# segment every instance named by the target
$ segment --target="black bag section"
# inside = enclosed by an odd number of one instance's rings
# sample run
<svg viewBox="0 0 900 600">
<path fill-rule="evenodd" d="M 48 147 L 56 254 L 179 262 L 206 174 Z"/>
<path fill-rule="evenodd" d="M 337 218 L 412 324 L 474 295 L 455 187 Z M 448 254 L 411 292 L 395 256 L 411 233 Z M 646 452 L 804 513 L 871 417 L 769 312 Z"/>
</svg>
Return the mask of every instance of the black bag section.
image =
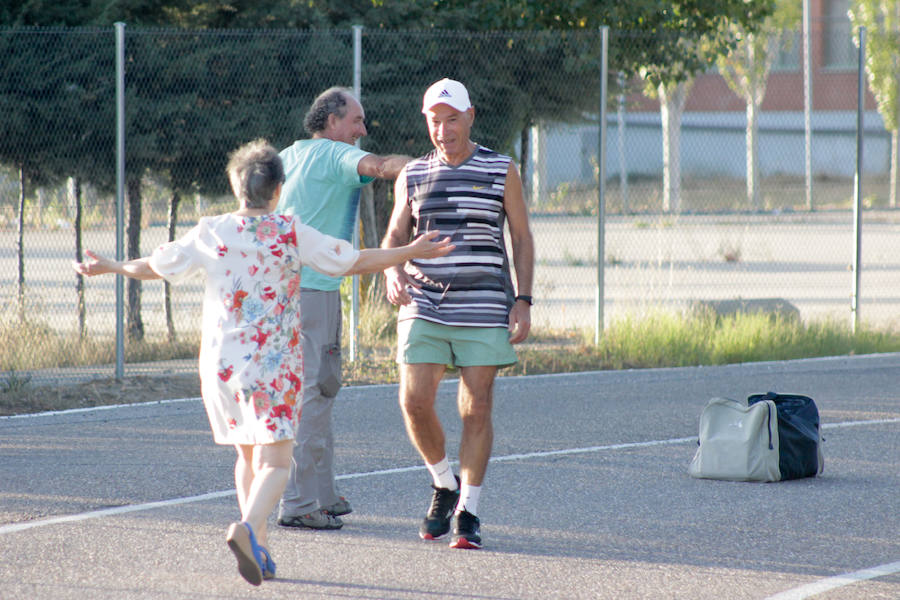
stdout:
<svg viewBox="0 0 900 600">
<path fill-rule="evenodd" d="M 780 441 L 779 452 L 779 466 L 782 480 L 810 477 L 822 472 L 824 465 L 824 459 L 821 449 L 821 439 L 819 412 L 813 399 L 803 395 L 789 394 L 778 394 L 771 391 L 765 394 L 752 395 L 748 397 L 748 405 L 767 400 L 773 401 L 777 409 L 778 432 Z"/>
</svg>

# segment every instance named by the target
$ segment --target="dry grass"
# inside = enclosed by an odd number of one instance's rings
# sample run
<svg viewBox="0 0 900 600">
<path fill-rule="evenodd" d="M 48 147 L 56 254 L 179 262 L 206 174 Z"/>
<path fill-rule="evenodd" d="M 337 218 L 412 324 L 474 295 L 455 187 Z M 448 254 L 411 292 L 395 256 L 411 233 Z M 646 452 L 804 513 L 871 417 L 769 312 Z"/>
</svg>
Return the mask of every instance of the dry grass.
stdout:
<svg viewBox="0 0 900 600">
<path fill-rule="evenodd" d="M 758 314 L 718 317 L 708 314 L 682 315 L 659 312 L 638 319 L 626 317 L 612 324 L 597 346 L 591 343 L 592 336 L 586 331 L 536 331 L 527 343 L 517 347 L 519 362 L 501 371 L 501 376 L 621 369 L 705 365 L 900 351 L 900 334 L 863 327 L 853 334 L 844 323 L 830 322 L 805 324 L 799 321 Z M 36 386 L 14 370 L 0 380 L 0 415 L 199 396 L 199 379 L 195 374 L 163 377 L 130 377 L 123 381 L 104 379 L 76 385 Z M 378 344 L 364 345 L 355 362 L 344 361 L 344 385 L 397 383 L 398 372 L 394 357 L 393 327 L 381 325 L 371 313 L 368 318 L 369 334 L 382 340 Z M 383 319 L 393 323 L 393 311 L 378 309 Z M 175 357 L 163 354 L 161 345 L 152 349 L 159 359 Z M 455 377 L 455 371 L 449 371 L 447 377 Z"/>
<path fill-rule="evenodd" d="M 115 344 L 113 339 L 106 337 L 67 335 L 59 332 L 42 322 L 29 320 L 23 322 L 9 318 L 0 321 L 0 372 L 17 372 L 53 368 L 60 368 L 115 363 Z M 147 338 L 142 341 L 125 340 L 125 362 L 143 362 L 196 357 L 199 346 L 199 336 L 195 333 L 185 335 L 175 342 L 159 339 Z"/>
</svg>

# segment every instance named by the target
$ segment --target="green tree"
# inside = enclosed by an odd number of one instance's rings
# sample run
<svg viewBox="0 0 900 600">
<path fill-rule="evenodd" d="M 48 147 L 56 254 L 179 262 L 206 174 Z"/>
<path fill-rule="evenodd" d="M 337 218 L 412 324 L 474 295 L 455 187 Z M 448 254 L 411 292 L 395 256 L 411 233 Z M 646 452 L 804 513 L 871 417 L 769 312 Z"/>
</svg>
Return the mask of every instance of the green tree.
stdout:
<svg viewBox="0 0 900 600">
<path fill-rule="evenodd" d="M 746 102 L 746 163 L 747 197 L 749 206 L 754 209 L 762 208 L 759 197 L 758 121 L 760 106 L 764 100 L 769 73 L 780 50 L 794 39 L 788 35 L 794 31 L 801 18 L 801 5 L 793 0 L 778 0 L 772 14 L 765 18 L 756 31 L 751 31 L 736 23 L 729 25 L 739 42 L 729 54 L 718 56 L 717 61 L 719 71 L 730 88 Z"/>
<path fill-rule="evenodd" d="M 677 213 L 681 209 L 680 188 L 680 138 L 681 118 L 693 77 L 715 64 L 718 57 L 729 53 L 736 45 L 739 39 L 738 30 L 748 34 L 755 33 L 772 9 L 772 0 L 753 0 L 733 2 L 717 2 L 701 0 L 671 4 L 663 11 L 664 19 L 655 38 L 661 40 L 651 45 L 653 59 L 642 64 L 639 70 L 645 82 L 645 92 L 650 96 L 660 98 L 663 133 L 663 209 Z"/>
<path fill-rule="evenodd" d="M 338 73 L 341 81 L 351 76 L 349 32 L 289 32 L 280 30 L 272 33 L 226 30 L 194 30 L 188 31 L 142 31 L 129 38 L 138 67 L 129 84 L 136 112 L 147 122 L 143 126 L 154 133 L 141 145 L 150 160 L 149 170 L 167 181 L 172 192 L 169 204 L 169 238 L 174 239 L 179 204 L 183 197 L 196 194 L 219 195 L 229 193 L 225 169 L 228 151 L 254 138 L 265 137 L 278 146 L 288 145 L 298 136 L 305 109 L 318 91 L 314 82 L 329 81 Z M 175 336 L 169 289 L 167 285 L 164 300 L 170 339 Z M 314 54 L 318 57 L 314 62 L 307 59 Z"/>
<path fill-rule="evenodd" d="M 113 81 L 97 78 L 95 70 L 102 64 L 96 51 L 99 47 L 92 32 L 84 31 L 70 36 L 62 32 L 31 29 L 0 29 L 0 51 L 6 58 L 0 76 L 0 111 L 5 116 L 0 121 L 0 163 L 14 166 L 19 173 L 18 228 L 18 292 L 20 317 L 25 319 L 25 271 L 23 238 L 25 211 L 30 188 L 45 185 L 57 185 L 68 176 L 88 177 L 100 185 L 104 180 L 100 165 L 109 163 L 111 152 L 102 158 L 92 151 L 101 148 L 112 149 L 101 138 L 109 123 L 112 97 L 105 94 L 105 88 Z"/>
<path fill-rule="evenodd" d="M 191 2 L 169 3 L 164 11 L 168 25 L 184 29 L 290 29 L 327 28 L 330 24 L 321 2 L 289 0 L 207 0 L 202 2 Z"/>
<path fill-rule="evenodd" d="M 33 107 L 42 107 L 43 117 L 37 127 L 28 127 L 27 134 L 8 138 L 8 143 L 17 147 L 13 152 L 25 156 L 12 164 L 24 165 L 24 160 L 34 166 L 20 168 L 22 185 L 20 219 L 24 210 L 25 195 L 24 184 L 30 178 L 58 179 L 73 175 L 79 182 L 72 187 L 76 197 L 76 259 L 81 259 L 80 201 L 81 177 L 88 176 L 96 186 L 111 180 L 93 170 L 91 166 L 115 164 L 111 159 L 115 97 L 98 94 L 94 88 L 114 86 L 113 47 L 108 45 L 103 52 L 93 52 L 80 43 L 84 30 L 33 31 L 12 29 L 8 33 L 12 42 L 24 44 L 20 58 L 23 63 L 46 61 L 53 64 L 53 70 L 25 72 L 31 85 L 22 85 L 21 99 L 11 94 L 12 103 L 8 115 L 14 126 L 28 120 L 34 113 Z M 126 17 L 158 23 L 165 20 L 164 2 L 92 2 L 88 0 L 64 0 L 52 3 L 36 2 L 0 4 L 0 16 L 5 24 L 17 26 L 71 26 L 103 22 L 106 17 Z M 142 160 L 130 158 L 127 188 L 129 205 L 128 242 L 128 258 L 140 256 L 140 172 Z M 143 326 L 140 315 L 140 281 L 128 280 L 128 334 L 133 339 L 143 338 Z M 83 280 L 79 277 L 75 283 L 79 306 L 83 307 Z M 24 287 L 24 261 L 20 253 L 20 290 Z M 48 131 L 47 139 L 35 135 L 35 131 Z M 9 162 L 5 153 L 0 148 L 0 159 Z M 102 107 L 93 103 L 100 98 L 105 102 Z M 83 308 L 78 318 L 83 327 Z M 78 101 L 87 102 L 85 106 L 77 106 Z M 103 36 L 112 37 L 107 29 Z"/>
<path fill-rule="evenodd" d="M 80 30 L 66 35 L 68 52 L 66 80 L 67 101 L 63 113 L 68 122 L 58 133 L 56 158 L 60 163 L 53 169 L 60 175 L 68 178 L 67 192 L 74 210 L 73 230 L 75 261 L 83 261 L 82 227 L 83 205 L 82 182 L 90 182 L 94 188 L 109 192 L 114 188 L 114 130 L 108 125 L 114 120 L 114 42 L 106 31 Z M 86 334 L 86 309 L 84 295 L 84 277 L 76 273 L 76 287 L 79 335 L 83 338 Z M 96 73 L 105 73 L 109 75 L 98 77 Z"/>
<path fill-rule="evenodd" d="M 870 89 L 875 96 L 886 130 L 891 133 L 890 186 L 890 207 L 896 207 L 900 185 L 898 174 L 900 167 L 900 0 L 853 0 L 849 14 L 854 27 L 854 41 L 859 46 L 858 27 L 866 27 L 866 70 Z"/>
<path fill-rule="evenodd" d="M 90 18 L 90 10 L 91 0 L 56 0 L 52 2 L 45 2 L 38 0 L 19 1 L 13 0 L 0 0 L 0 25 L 20 27 L 27 26 L 65 26 L 84 25 Z"/>
<path fill-rule="evenodd" d="M 537 121 L 582 121 L 596 114 L 599 101 L 599 26 L 610 25 L 616 42 L 611 43 L 610 70 L 636 74 L 642 66 L 650 78 L 680 81 L 711 61 L 707 56 L 685 51 L 703 40 L 713 54 L 734 41 L 721 33 L 724 23 L 739 22 L 751 28 L 765 2 L 758 0 L 696 0 L 675 5 L 654 0 L 627 3 L 593 0 L 569 3 L 497 0 L 408 0 L 206 0 L 67 0 L 61 4 L 0 2 L 0 20 L 27 25 L 108 25 L 126 21 L 129 257 L 140 254 L 141 179 L 149 173 L 167 178 L 173 191 L 169 217 L 175 222 L 180 197 L 195 193 L 216 193 L 226 185 L 223 169 L 227 150 L 260 135 L 283 147 L 301 135 L 301 118 L 315 95 L 327 86 L 352 84 L 350 24 L 364 24 L 363 99 L 371 125 L 363 147 L 374 152 L 420 154 L 430 147 L 418 105 L 426 85 L 445 75 L 463 80 L 470 87 L 478 113 L 474 135 L 480 142 L 510 154 Z M 54 139 L 29 147 L 29 99 L 17 104 L 12 96 L 2 126 L 16 148 L 0 157 L 5 164 L 40 165 L 40 173 L 100 180 L 108 175 L 56 161 L 63 154 Z M 107 112 L 86 110 L 73 135 L 96 141 L 114 135 L 108 96 Z M 113 164 L 108 151 L 114 144 L 82 145 L 69 141 L 87 165 Z M 139 282 L 129 283 L 129 333 L 140 336 Z M 84 102 L 92 96 L 91 86 L 112 90 L 111 67 L 98 71 L 101 83 L 76 86 Z M 388 216 L 387 187 L 382 184 L 375 198 L 383 198 L 381 214 Z M 312 28 L 312 32 L 287 32 L 285 28 Z M 400 28 L 415 30 L 402 34 L 384 32 Z M 57 67 L 62 75 L 70 68 L 63 63 Z M 247 30 L 262 28 L 273 30 L 266 34 Z M 146 27 L 177 27 L 164 32 Z"/>
<path fill-rule="evenodd" d="M 602 26 L 610 26 L 609 72 L 626 74 L 626 80 L 640 74 L 650 95 L 660 97 L 666 143 L 664 147 L 664 203 L 678 208 L 680 201 L 679 135 L 681 114 L 692 77 L 713 65 L 717 57 L 728 52 L 738 41 L 732 25 L 753 33 L 772 9 L 772 0 L 688 0 L 674 3 L 652 0 L 625 3 L 600 0 L 564 3 L 550 3 L 538 0 L 446 0 L 434 4 L 430 23 L 437 28 L 474 30 L 541 31 L 553 32 L 559 40 L 563 32 L 596 32 Z M 573 61 L 571 54 L 527 40 L 520 45 L 515 56 L 520 61 L 514 71 L 519 75 L 510 87 L 521 91 L 515 111 L 509 117 L 521 133 L 522 148 L 526 148 L 527 132 L 534 123 L 542 121 L 582 121 L 595 114 L 599 105 L 599 45 L 596 41 L 578 54 L 580 61 Z M 507 61 L 484 73 L 509 72 L 511 62 Z M 584 86 L 572 85 L 583 81 Z"/>
</svg>

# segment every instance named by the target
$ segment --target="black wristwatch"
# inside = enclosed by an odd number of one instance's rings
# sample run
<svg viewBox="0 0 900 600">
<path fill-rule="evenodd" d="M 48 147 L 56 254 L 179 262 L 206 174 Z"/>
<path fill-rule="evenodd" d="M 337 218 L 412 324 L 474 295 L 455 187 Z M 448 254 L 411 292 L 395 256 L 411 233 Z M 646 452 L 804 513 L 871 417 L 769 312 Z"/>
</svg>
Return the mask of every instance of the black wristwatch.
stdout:
<svg viewBox="0 0 900 600">
<path fill-rule="evenodd" d="M 534 304 L 533 297 L 529 295 L 519 295 L 515 297 L 516 302 L 517 301 L 521 300 L 527 302 L 531 307 Z"/>
</svg>

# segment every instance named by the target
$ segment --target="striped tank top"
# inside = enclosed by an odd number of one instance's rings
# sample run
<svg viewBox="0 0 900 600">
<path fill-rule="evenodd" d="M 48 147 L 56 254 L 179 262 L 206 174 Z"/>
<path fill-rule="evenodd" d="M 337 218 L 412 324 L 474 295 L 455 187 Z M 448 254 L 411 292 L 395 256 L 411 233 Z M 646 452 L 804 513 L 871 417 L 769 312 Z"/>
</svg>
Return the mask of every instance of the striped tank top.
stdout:
<svg viewBox="0 0 900 600">
<path fill-rule="evenodd" d="M 440 230 L 439 240 L 449 235 L 457 248 L 448 256 L 432 259 L 417 259 L 406 264 L 406 271 L 421 284 L 421 289 L 409 288 L 413 302 L 400 307 L 399 320 L 419 318 L 451 326 L 506 327 L 514 296 L 504 238 L 505 213 L 503 204 L 506 175 L 511 158 L 478 145 L 472 156 L 460 165 L 454 166 L 443 163 L 436 150 L 406 165 L 407 201 L 410 207 L 416 235 L 435 230 Z"/>
</svg>

